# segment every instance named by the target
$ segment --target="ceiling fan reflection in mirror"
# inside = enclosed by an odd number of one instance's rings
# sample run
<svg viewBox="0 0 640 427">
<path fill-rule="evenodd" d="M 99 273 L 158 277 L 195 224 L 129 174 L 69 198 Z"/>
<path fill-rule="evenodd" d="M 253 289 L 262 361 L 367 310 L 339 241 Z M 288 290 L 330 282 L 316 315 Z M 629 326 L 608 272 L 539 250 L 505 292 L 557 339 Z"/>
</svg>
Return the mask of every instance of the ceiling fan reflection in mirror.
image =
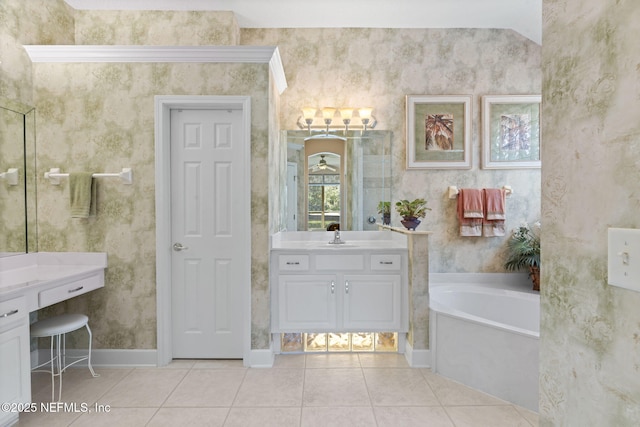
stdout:
<svg viewBox="0 0 640 427">
<path fill-rule="evenodd" d="M 329 171 L 334 172 L 338 169 L 328 164 L 325 158 L 325 154 L 320 154 L 320 159 L 317 164 L 316 164 L 309 168 L 311 172 L 325 171 Z"/>
</svg>

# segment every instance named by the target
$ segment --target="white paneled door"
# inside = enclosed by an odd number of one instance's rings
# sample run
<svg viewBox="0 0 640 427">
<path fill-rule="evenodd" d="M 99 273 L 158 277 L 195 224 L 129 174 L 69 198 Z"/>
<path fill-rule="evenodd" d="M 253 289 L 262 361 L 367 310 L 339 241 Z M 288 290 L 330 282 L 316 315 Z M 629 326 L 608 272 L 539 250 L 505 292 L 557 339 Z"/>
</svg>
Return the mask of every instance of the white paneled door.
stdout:
<svg viewBox="0 0 640 427">
<path fill-rule="evenodd" d="M 251 249 L 243 246 L 250 228 L 240 220 L 250 208 L 244 200 L 250 184 L 245 181 L 244 160 L 250 153 L 241 136 L 242 110 L 210 110 L 176 109 L 171 111 L 171 212 L 172 234 L 172 358 L 243 358 L 243 326 L 242 281 L 244 265 L 241 261 L 243 253 Z"/>
</svg>

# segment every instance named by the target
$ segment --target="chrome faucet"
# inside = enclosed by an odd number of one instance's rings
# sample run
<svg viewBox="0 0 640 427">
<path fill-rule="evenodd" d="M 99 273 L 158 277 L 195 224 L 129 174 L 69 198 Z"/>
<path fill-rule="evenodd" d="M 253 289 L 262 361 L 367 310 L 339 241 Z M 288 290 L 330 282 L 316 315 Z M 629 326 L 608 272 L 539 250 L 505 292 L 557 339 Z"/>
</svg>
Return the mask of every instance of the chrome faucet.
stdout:
<svg viewBox="0 0 640 427">
<path fill-rule="evenodd" d="M 345 243 L 345 242 L 341 240 L 341 238 L 340 231 L 336 229 L 335 231 L 334 229 L 334 239 L 328 243 L 332 244 L 341 244 Z"/>
</svg>

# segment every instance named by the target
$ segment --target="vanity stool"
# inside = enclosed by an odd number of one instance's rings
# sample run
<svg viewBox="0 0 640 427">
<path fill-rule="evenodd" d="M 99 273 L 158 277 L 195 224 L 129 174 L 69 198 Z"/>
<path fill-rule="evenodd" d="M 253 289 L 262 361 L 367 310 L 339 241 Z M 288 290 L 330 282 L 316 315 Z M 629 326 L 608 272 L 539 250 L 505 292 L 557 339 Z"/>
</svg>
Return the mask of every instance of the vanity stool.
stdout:
<svg viewBox="0 0 640 427">
<path fill-rule="evenodd" d="M 55 401 L 55 376 L 59 377 L 59 385 L 58 402 L 61 398 L 62 388 L 62 373 L 69 367 L 79 362 L 86 360 L 90 371 L 93 377 L 98 377 L 99 375 L 95 373 L 92 367 L 91 362 L 92 334 L 88 324 L 88 316 L 81 314 L 65 314 L 45 319 L 34 323 L 30 327 L 30 336 L 33 338 L 50 337 L 51 341 L 50 352 L 50 360 L 47 361 L 35 367 L 31 372 L 50 372 L 52 384 L 52 402 Z M 84 326 L 88 333 L 89 339 L 87 356 L 73 357 L 69 356 L 70 359 L 77 359 L 66 365 L 66 352 L 65 334 L 81 329 Z M 50 370 L 38 370 L 38 368 L 50 364 Z"/>
</svg>

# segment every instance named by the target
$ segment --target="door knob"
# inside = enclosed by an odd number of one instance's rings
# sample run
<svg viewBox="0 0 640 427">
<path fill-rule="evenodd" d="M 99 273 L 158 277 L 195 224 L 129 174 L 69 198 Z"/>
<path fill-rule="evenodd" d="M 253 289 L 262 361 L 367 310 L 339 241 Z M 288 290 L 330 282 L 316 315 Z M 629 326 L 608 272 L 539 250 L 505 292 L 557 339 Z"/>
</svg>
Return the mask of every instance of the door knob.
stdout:
<svg viewBox="0 0 640 427">
<path fill-rule="evenodd" d="M 186 246 L 184 246 L 180 243 L 174 243 L 173 248 L 174 251 L 181 251 L 186 250 L 189 248 Z"/>
</svg>

